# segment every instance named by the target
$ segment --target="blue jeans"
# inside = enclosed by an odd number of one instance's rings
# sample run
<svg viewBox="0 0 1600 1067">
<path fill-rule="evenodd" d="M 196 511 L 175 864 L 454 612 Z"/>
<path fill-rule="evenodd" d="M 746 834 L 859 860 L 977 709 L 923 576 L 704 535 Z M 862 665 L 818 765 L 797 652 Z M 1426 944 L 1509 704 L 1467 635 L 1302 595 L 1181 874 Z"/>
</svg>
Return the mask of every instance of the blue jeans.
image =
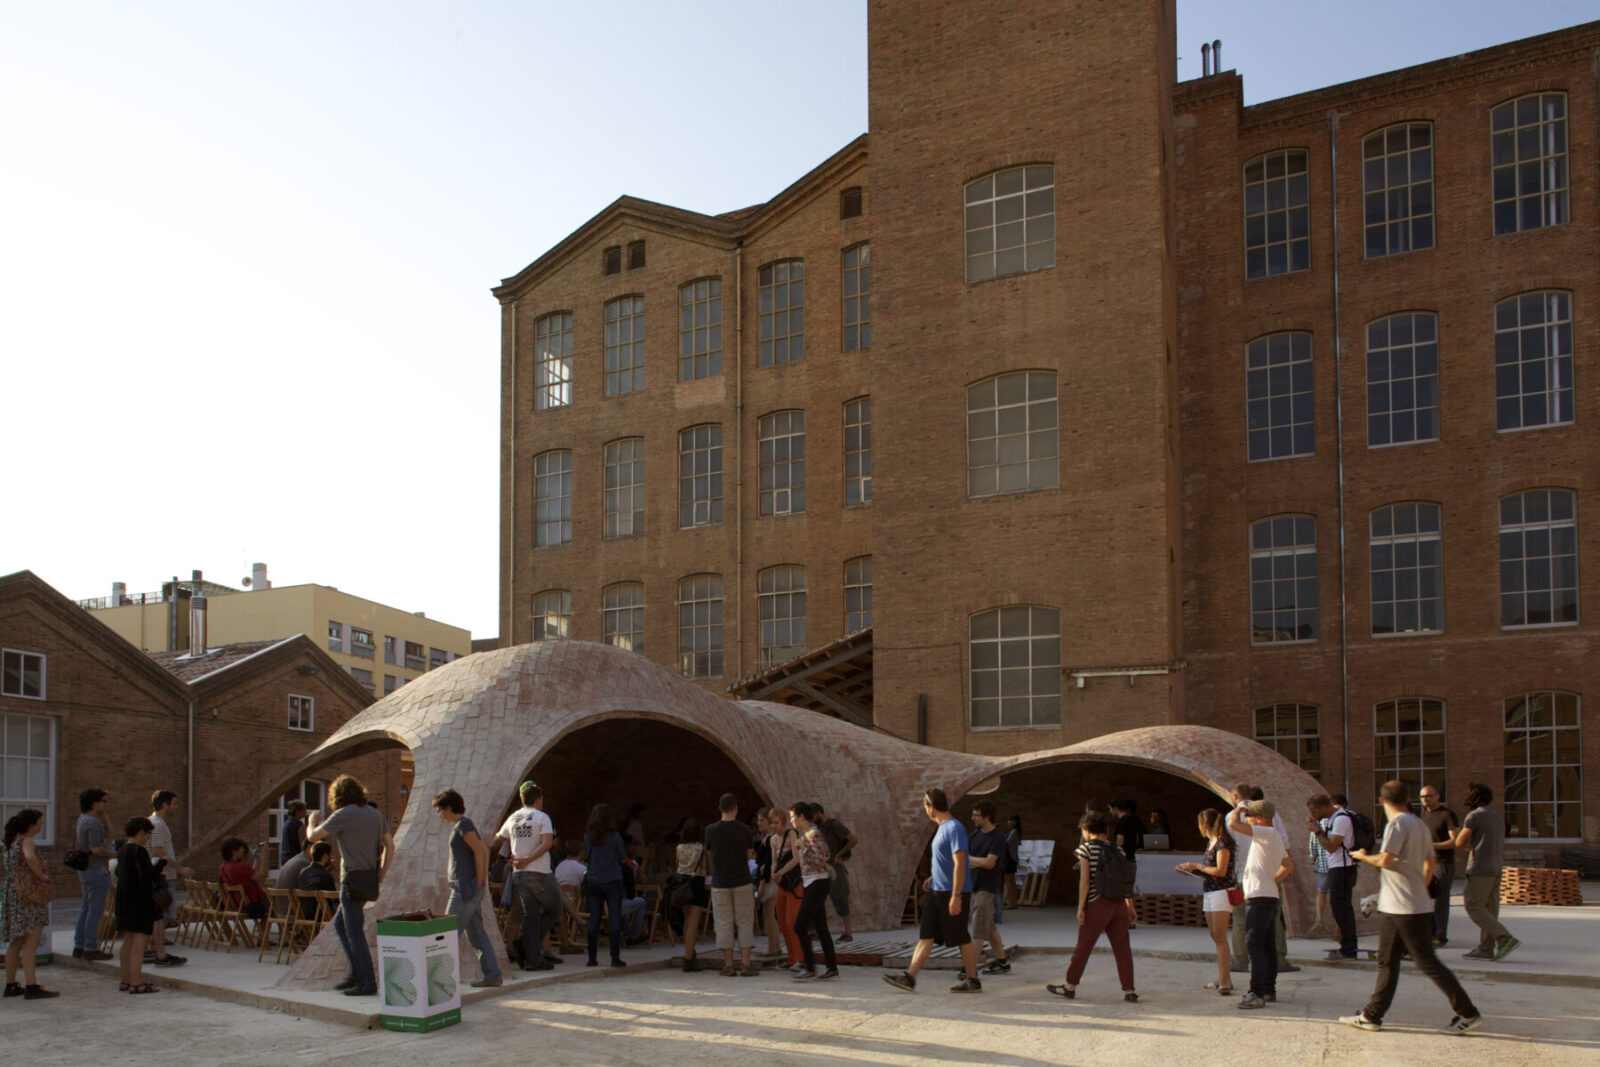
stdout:
<svg viewBox="0 0 1600 1067">
<path fill-rule="evenodd" d="M 622 945 L 622 912 L 623 886 L 620 881 L 613 883 L 601 883 L 585 882 L 584 898 L 589 914 L 587 924 L 587 947 L 589 960 L 596 960 L 602 908 L 607 912 L 610 955 L 613 960 L 619 959 Z"/>
<path fill-rule="evenodd" d="M 78 876 L 82 889 L 82 901 L 74 932 L 74 950 L 93 950 L 97 948 L 99 927 L 111 887 L 111 877 L 108 869 L 79 872 Z"/>
<path fill-rule="evenodd" d="M 646 902 L 644 896 L 638 896 L 631 898 L 624 898 L 622 904 L 622 913 L 626 934 L 630 939 L 637 940 L 643 939 Z"/>
<path fill-rule="evenodd" d="M 375 990 L 377 985 L 370 952 L 364 932 L 364 903 L 352 898 L 347 884 L 340 883 L 340 904 L 333 921 L 334 929 L 350 965 L 350 976 L 354 978 L 358 989 L 365 991 Z"/>
<path fill-rule="evenodd" d="M 451 891 L 447 906 L 447 914 L 458 916 L 459 927 L 465 931 L 469 944 L 477 954 L 483 977 L 487 979 L 498 979 L 502 977 L 497 955 L 486 933 L 482 912 L 487 900 L 487 887 L 478 886 L 470 898 L 463 898 L 460 892 L 461 886 L 457 883 L 451 883 Z"/>
<path fill-rule="evenodd" d="M 1250 991 L 1259 996 L 1274 995 L 1279 962 L 1276 947 L 1276 934 L 1279 900 L 1275 897 L 1253 897 L 1246 902 L 1246 942 L 1250 963 Z"/>
</svg>

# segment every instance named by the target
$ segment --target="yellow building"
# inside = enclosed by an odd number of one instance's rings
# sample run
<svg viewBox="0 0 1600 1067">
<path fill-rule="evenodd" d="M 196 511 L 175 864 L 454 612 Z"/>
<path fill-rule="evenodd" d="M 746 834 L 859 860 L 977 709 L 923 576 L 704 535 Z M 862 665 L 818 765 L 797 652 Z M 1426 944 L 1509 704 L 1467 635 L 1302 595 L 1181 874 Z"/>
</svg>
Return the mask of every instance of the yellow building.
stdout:
<svg viewBox="0 0 1600 1067">
<path fill-rule="evenodd" d="M 164 583 L 161 592 L 127 595 L 122 583 L 114 583 L 112 596 L 79 601 L 80 605 L 138 648 L 148 652 L 188 649 L 191 644 L 191 615 L 197 583 L 205 605 L 204 644 L 211 646 L 285 638 L 302 633 L 322 643 L 332 658 L 379 698 L 435 667 L 471 653 L 471 636 L 468 630 L 341 591 L 335 587 L 313 584 L 273 587 L 262 564 L 256 564 L 248 592 L 200 580 Z"/>
</svg>

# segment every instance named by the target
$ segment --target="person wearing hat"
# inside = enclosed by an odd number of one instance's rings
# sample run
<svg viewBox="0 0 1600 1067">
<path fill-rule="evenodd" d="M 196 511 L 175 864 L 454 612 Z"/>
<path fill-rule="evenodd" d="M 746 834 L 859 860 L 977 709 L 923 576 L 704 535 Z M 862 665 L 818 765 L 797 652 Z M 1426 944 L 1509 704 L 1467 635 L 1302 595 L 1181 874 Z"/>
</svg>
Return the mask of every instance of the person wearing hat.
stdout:
<svg viewBox="0 0 1600 1067">
<path fill-rule="evenodd" d="M 1294 866 L 1283 837 L 1272 827 L 1276 808 L 1269 800 L 1250 800 L 1229 814 L 1228 829 L 1238 837 L 1252 840 L 1239 880 L 1246 898 L 1246 945 L 1250 960 L 1250 989 L 1237 1005 L 1241 1009 L 1259 1009 L 1276 1000 L 1276 980 L 1279 963 L 1275 938 L 1280 902 L 1280 884 L 1293 874 Z"/>
</svg>

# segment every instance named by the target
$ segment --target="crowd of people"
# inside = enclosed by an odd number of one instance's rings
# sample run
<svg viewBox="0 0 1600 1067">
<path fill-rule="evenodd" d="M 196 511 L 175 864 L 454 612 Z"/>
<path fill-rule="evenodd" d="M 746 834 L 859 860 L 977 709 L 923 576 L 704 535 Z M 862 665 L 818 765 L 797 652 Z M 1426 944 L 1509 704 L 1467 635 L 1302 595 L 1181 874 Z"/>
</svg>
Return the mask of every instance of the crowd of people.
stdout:
<svg viewBox="0 0 1600 1067">
<path fill-rule="evenodd" d="M 645 838 L 642 804 L 616 819 L 607 803 L 595 804 L 580 835 L 559 842 L 540 787 L 529 780 L 519 787 L 520 804 L 487 840 L 468 816 L 462 794 L 447 788 L 433 797 L 433 810 L 449 826 L 447 914 L 455 915 L 482 971 L 474 986 L 499 986 L 505 979 L 486 925 L 491 881 L 503 877 L 507 947 L 513 963 L 533 972 L 557 966 L 579 900 L 586 914 L 587 965 L 598 966 L 603 931 L 611 967 L 624 967 L 623 948 L 645 937 L 642 883 L 651 855 L 664 859 L 658 871 L 663 915 L 683 934 L 683 971 L 699 971 L 702 922 L 709 913 L 723 976 L 754 976 L 758 929 L 770 955 L 782 956 L 796 982 L 838 978 L 838 950 L 827 916 L 830 904 L 842 927 L 837 942 L 852 941 L 849 864 L 859 839 L 815 801 L 757 810 L 747 824 L 735 793 L 723 794 L 709 827 L 686 816 L 653 854 Z M 1457 855 L 1464 855 L 1464 909 L 1481 933 L 1467 959 L 1501 960 L 1521 944 L 1497 917 L 1505 825 L 1488 786 L 1471 783 L 1460 819 L 1431 784 L 1419 790 L 1420 817 L 1404 782 L 1390 781 L 1382 789 L 1383 834 L 1339 793 L 1308 797 L 1305 854 L 1317 876 L 1314 937 L 1334 937 L 1330 963 L 1358 958 L 1355 888 L 1362 864 L 1379 869 L 1380 891 L 1362 907 L 1378 914 L 1377 983 L 1367 1004 L 1341 1021 L 1362 1030 L 1379 1030 L 1396 994 L 1402 960 L 1408 959 L 1443 992 L 1454 1014 L 1445 1032 L 1467 1033 L 1483 1021 L 1475 1003 L 1436 952 L 1447 945 Z M 1300 969 L 1287 961 L 1281 885 L 1293 876 L 1297 862 L 1281 812 L 1260 788 L 1241 783 L 1233 789 L 1233 807 L 1200 811 L 1195 822 L 1206 849 L 1176 870 L 1200 879 L 1203 915 L 1216 952 L 1217 974 L 1204 988 L 1226 996 L 1234 992 L 1233 974 L 1249 973 L 1240 1010 L 1262 1009 L 1277 1001 L 1277 976 Z M 102 914 L 109 901 L 120 934 L 119 989 L 134 995 L 158 992 L 143 968 L 181 966 L 163 936 L 177 909 L 168 875 L 193 876 L 175 854 L 169 821 L 177 814 L 178 795 L 162 789 L 151 797 L 151 814 L 126 820 L 119 840 L 109 836 L 104 789 L 84 789 L 69 863 L 82 890 L 72 955 L 87 960 L 111 959 L 97 946 Z M 991 800 L 973 803 L 970 833 L 937 787 L 923 797 L 924 812 L 935 825 L 920 905 L 920 935 L 906 971 L 883 976 L 895 988 L 915 993 L 918 975 L 936 945 L 957 948 L 963 965 L 952 992 L 981 992 L 983 976 L 1008 974 L 1012 966 L 999 928 L 1005 907 L 1014 904 L 1023 824 L 1015 814 L 1001 830 Z M 339 892 L 333 926 L 349 966 L 339 989 L 353 997 L 378 991 L 363 916 L 394 856 L 393 832 L 357 780 L 342 774 L 329 788 L 330 815 L 292 804 L 281 828 L 277 887 Z M 1138 1002 L 1131 947 L 1137 862 L 1147 834 L 1135 800 L 1085 803 L 1076 847 L 1077 941 L 1063 980 L 1046 991 L 1072 1001 L 1102 935 L 1110 944 L 1124 1000 Z M 43 812 L 26 808 L 5 824 L 0 930 L 6 945 L 6 998 L 44 999 L 58 995 L 38 984 L 33 965 L 53 886 L 33 841 L 45 825 Z M 267 849 L 231 835 L 220 843 L 220 882 L 238 889 L 247 917 L 266 913 Z M 1163 813 L 1149 832 L 1168 833 Z"/>
</svg>

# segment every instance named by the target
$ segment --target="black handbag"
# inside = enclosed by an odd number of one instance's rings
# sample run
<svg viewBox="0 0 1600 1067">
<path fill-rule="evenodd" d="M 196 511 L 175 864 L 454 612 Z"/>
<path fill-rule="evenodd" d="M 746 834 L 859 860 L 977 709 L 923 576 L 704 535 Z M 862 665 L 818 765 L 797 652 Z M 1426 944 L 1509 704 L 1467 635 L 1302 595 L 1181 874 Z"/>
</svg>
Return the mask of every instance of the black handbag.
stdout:
<svg viewBox="0 0 1600 1067">
<path fill-rule="evenodd" d="M 361 902 L 369 902 L 378 900 L 380 885 L 380 872 L 376 870 L 352 870 L 346 872 L 344 876 L 345 887 L 351 899 Z"/>
<path fill-rule="evenodd" d="M 168 882 L 164 875 L 157 873 L 153 884 L 152 898 L 156 912 L 163 914 L 171 907 L 174 897 Z"/>
<path fill-rule="evenodd" d="M 693 884 L 690 876 L 675 873 L 663 879 L 663 897 L 670 908 L 682 908 L 692 905 L 694 901 Z"/>
<path fill-rule="evenodd" d="M 68 849 L 63 856 L 63 866 L 82 872 L 88 868 L 90 857 L 89 851 L 78 849 Z"/>
</svg>

